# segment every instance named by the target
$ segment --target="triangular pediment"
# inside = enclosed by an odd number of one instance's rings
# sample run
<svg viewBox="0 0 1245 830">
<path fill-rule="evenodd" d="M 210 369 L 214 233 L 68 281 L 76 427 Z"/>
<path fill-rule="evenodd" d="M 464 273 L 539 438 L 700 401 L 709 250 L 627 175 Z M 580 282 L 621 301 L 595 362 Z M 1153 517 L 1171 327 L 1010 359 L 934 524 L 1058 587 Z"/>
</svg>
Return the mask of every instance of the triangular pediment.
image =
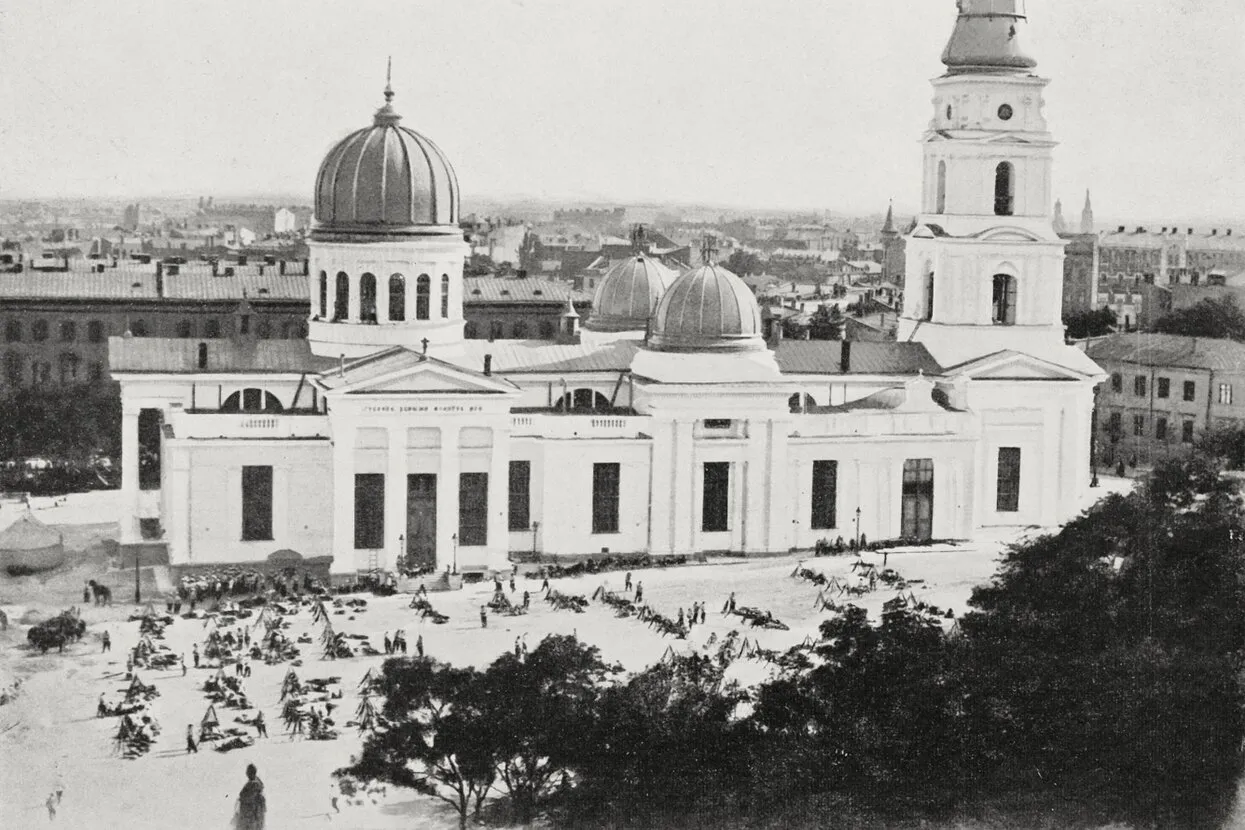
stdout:
<svg viewBox="0 0 1245 830">
<path fill-rule="evenodd" d="M 485 374 L 403 348 L 397 347 L 371 356 L 347 363 L 339 371 L 324 373 L 317 382 L 327 390 L 352 395 L 378 394 L 397 395 L 441 394 L 504 394 L 516 392 L 517 387 L 505 379 L 489 374 Z"/>
<path fill-rule="evenodd" d="M 987 143 L 992 144 L 1017 145 L 1030 145 L 1033 143 L 1023 138 L 1013 135 L 1002 135 L 988 140 Z"/>
<path fill-rule="evenodd" d="M 952 375 L 966 377 L 973 380 L 1040 380 L 1049 381 L 1084 380 L 1086 375 L 1071 369 L 1034 356 L 1010 350 L 1005 350 L 959 365 L 948 372 Z"/>
</svg>

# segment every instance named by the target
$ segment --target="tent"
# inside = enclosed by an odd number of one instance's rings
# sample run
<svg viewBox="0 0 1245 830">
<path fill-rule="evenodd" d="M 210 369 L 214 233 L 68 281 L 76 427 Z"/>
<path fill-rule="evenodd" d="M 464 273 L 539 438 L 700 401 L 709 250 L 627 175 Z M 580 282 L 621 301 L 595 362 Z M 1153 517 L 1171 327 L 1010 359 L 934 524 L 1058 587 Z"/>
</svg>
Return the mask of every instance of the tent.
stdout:
<svg viewBox="0 0 1245 830">
<path fill-rule="evenodd" d="M 62 534 L 48 527 L 27 510 L 15 521 L 0 533 L 0 564 L 11 576 L 49 570 L 64 564 L 65 556 Z"/>
<path fill-rule="evenodd" d="M 201 727 L 215 726 L 219 726 L 219 720 L 215 711 L 214 705 L 210 704 L 201 721 Z"/>
</svg>

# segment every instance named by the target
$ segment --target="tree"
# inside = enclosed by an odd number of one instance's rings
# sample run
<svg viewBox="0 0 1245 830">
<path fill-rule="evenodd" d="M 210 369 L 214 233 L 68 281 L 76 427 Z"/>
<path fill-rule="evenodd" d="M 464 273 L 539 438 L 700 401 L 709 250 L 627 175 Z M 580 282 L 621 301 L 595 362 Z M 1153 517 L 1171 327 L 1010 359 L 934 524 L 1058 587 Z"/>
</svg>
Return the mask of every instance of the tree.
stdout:
<svg viewBox="0 0 1245 830">
<path fill-rule="evenodd" d="M 811 317 L 809 325 L 809 338 L 815 340 L 842 340 L 843 318 L 837 305 L 820 305 Z"/>
<path fill-rule="evenodd" d="M 1231 339 L 1245 342 L 1245 313 L 1231 294 L 1226 296 L 1204 299 L 1191 307 L 1174 311 L 1157 320 L 1151 328 L 1156 332 L 1188 336 Z"/>
<path fill-rule="evenodd" d="M 377 686 L 386 697 L 383 713 L 393 727 L 369 735 L 359 756 L 335 774 L 407 787 L 444 801 L 458 811 L 460 828 L 466 828 L 469 814 L 478 814 L 495 779 L 495 760 L 486 700 L 481 697 L 480 674 L 473 669 L 460 669 L 426 658 L 395 658 L 386 661 Z"/>
<path fill-rule="evenodd" d="M 1064 315 L 1063 319 L 1066 329 L 1066 336 L 1071 339 L 1082 339 L 1092 337 L 1104 336 L 1114 331 L 1117 321 L 1117 317 L 1111 309 L 1105 307 L 1095 311 L 1070 312 Z"/>
<path fill-rule="evenodd" d="M 497 268 L 492 259 L 488 255 L 472 253 L 464 269 L 464 275 L 468 277 L 474 277 L 491 276 L 496 273 Z"/>
<path fill-rule="evenodd" d="M 567 781 L 573 761 L 585 753 L 584 741 L 601 685 L 616 668 L 602 662 L 598 649 L 571 636 L 549 635 L 523 659 L 506 652 L 483 673 L 480 685 L 492 739 L 492 751 L 497 777 L 508 794 L 518 823 L 530 823 L 541 803 Z"/>
<path fill-rule="evenodd" d="M 743 276 L 765 273 L 765 262 L 755 253 L 742 250 L 735 250 L 726 261 L 725 268 L 738 275 Z"/>
</svg>

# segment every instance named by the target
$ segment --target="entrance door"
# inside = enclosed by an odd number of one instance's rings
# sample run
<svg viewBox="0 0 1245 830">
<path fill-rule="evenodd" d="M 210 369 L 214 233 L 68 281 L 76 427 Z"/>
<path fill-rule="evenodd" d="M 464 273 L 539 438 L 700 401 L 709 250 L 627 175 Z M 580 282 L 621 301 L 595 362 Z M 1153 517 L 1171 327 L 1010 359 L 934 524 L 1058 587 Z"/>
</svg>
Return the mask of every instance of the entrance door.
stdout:
<svg viewBox="0 0 1245 830">
<path fill-rule="evenodd" d="M 410 474 L 408 478 L 406 542 L 406 556 L 409 567 L 436 568 L 436 484 L 437 476 L 433 474 Z"/>
<path fill-rule="evenodd" d="M 933 463 L 931 459 L 910 459 L 905 461 L 903 477 L 901 535 L 906 538 L 924 541 L 932 538 L 933 470 Z"/>
</svg>

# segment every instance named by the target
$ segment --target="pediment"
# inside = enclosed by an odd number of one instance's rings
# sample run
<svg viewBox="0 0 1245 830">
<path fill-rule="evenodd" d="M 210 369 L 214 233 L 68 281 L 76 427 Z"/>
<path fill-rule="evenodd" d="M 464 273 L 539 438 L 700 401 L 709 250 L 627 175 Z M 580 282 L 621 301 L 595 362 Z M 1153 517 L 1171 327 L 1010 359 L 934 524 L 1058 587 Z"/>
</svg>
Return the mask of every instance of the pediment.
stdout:
<svg viewBox="0 0 1245 830">
<path fill-rule="evenodd" d="M 418 394 L 425 393 L 434 394 L 457 393 L 461 394 L 502 393 L 509 391 L 510 384 L 494 382 L 492 378 L 480 379 L 458 372 L 446 370 L 444 366 L 424 365 L 397 374 L 388 378 L 379 378 L 369 384 L 347 390 L 347 394 Z"/>
<path fill-rule="evenodd" d="M 1013 135 L 1002 135 L 991 139 L 985 142 L 989 144 L 1018 145 L 1030 145 L 1033 143 L 1023 138 Z"/>
<path fill-rule="evenodd" d="M 350 362 L 337 372 L 329 372 L 320 376 L 318 383 L 327 390 L 350 395 L 383 394 L 387 395 L 504 394 L 516 392 L 518 388 L 503 378 L 486 374 L 398 347 L 373 356 Z"/>
<path fill-rule="evenodd" d="M 1003 226 L 982 231 L 975 238 L 985 241 L 1012 242 L 1036 242 L 1045 241 L 1042 237 L 1021 227 L 1013 226 Z"/>
<path fill-rule="evenodd" d="M 1031 355 L 1008 350 L 996 353 L 955 367 L 949 374 L 965 377 L 974 380 L 1042 380 L 1049 381 L 1082 380 L 1086 377 L 1078 372 Z"/>
</svg>

